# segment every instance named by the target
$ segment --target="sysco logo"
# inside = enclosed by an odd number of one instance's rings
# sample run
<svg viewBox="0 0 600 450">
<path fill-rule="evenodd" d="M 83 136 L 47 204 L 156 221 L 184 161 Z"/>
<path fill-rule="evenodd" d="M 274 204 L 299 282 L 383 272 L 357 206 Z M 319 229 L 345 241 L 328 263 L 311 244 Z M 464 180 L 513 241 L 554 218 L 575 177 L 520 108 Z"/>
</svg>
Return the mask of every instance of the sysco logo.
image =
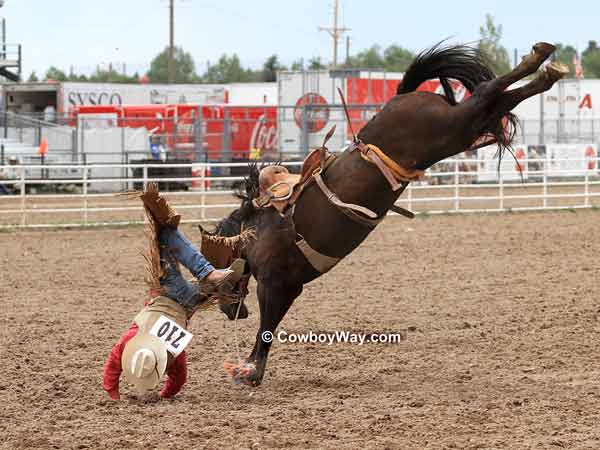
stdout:
<svg viewBox="0 0 600 450">
<path fill-rule="evenodd" d="M 121 95 L 116 92 L 109 93 L 107 92 L 69 92 L 68 99 L 69 104 L 73 106 L 90 105 L 119 105 L 123 104 Z"/>
</svg>

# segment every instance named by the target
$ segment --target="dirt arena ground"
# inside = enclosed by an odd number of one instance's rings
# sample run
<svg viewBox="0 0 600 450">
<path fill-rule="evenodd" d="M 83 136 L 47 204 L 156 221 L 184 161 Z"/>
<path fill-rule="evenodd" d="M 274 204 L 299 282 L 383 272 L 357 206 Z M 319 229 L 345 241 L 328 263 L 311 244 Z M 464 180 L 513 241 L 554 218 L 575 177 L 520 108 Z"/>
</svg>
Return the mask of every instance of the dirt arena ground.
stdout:
<svg viewBox="0 0 600 450">
<path fill-rule="evenodd" d="M 371 235 L 365 244 L 327 275 L 307 286 L 279 328 L 291 333 L 345 330 L 372 333 L 407 330 L 406 340 L 398 344 L 351 345 L 275 344 L 263 385 L 253 390 L 232 384 L 222 368 L 223 360 L 235 361 L 233 326 L 214 310 L 196 316 L 190 328 L 196 336 L 190 345 L 190 381 L 173 401 L 138 400 L 129 387 L 122 385 L 122 402 L 111 402 L 100 388 L 102 368 L 107 353 L 143 303 L 145 288 L 142 281 L 142 228 L 136 227 L 111 229 L 13 232 L 0 233 L 1 278 L 0 341 L 0 449 L 416 449 L 600 449 L 600 339 L 598 269 L 600 211 L 422 217 L 412 221 L 390 218 Z M 255 295 L 247 299 L 253 315 L 238 324 L 244 353 L 250 352 L 258 318 Z M 184 228 L 190 237 L 199 238 L 193 228 Z"/>
</svg>

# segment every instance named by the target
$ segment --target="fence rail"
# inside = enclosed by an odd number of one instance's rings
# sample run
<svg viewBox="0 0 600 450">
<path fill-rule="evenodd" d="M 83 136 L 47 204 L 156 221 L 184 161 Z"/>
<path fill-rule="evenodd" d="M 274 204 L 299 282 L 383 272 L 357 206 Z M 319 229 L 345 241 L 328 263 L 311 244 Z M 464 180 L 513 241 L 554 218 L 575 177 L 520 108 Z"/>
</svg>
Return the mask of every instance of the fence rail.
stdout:
<svg viewBox="0 0 600 450">
<path fill-rule="evenodd" d="M 19 228 L 78 227 L 133 224 L 144 223 L 143 209 L 138 200 L 120 196 L 116 193 L 98 193 L 98 186 L 106 183 L 121 184 L 125 190 L 145 186 L 153 180 L 160 183 L 173 182 L 189 185 L 190 189 L 165 193 L 177 210 L 185 211 L 184 222 L 195 223 L 219 220 L 239 205 L 232 195 L 233 182 L 243 180 L 243 176 L 214 176 L 215 169 L 247 168 L 247 163 L 196 163 L 172 165 L 186 169 L 193 169 L 192 176 L 176 177 L 149 177 L 150 168 L 165 166 L 161 164 L 117 164 L 89 165 L 75 164 L 16 166 L 0 166 L 0 173 L 12 172 L 13 178 L 0 180 L 0 194 L 0 229 Z M 424 180 L 410 185 L 397 203 L 420 214 L 487 212 L 589 208 L 600 206 L 600 175 L 597 159 L 580 160 L 568 159 L 569 163 L 584 162 L 583 168 L 575 171 L 571 167 L 563 174 L 555 168 L 550 171 L 550 163 L 555 164 L 561 160 L 535 160 L 537 170 L 529 170 L 523 182 L 515 181 L 519 174 L 515 171 L 482 171 L 481 164 L 490 160 L 469 160 L 459 159 L 445 160 L 428 171 Z M 117 169 L 127 173 L 141 170 L 141 176 L 131 177 L 114 176 L 99 178 L 90 176 L 92 170 Z M 30 184 L 38 186 L 71 186 L 71 193 L 38 193 L 27 189 Z M 52 178 L 54 170 L 66 170 L 81 175 L 60 179 Z M 478 184 L 477 176 L 496 176 L 494 181 Z M 46 171 L 46 178 L 30 178 L 27 173 Z M 298 170 L 301 162 L 286 162 L 292 170 Z M 524 165 L 531 161 L 523 160 Z"/>
</svg>

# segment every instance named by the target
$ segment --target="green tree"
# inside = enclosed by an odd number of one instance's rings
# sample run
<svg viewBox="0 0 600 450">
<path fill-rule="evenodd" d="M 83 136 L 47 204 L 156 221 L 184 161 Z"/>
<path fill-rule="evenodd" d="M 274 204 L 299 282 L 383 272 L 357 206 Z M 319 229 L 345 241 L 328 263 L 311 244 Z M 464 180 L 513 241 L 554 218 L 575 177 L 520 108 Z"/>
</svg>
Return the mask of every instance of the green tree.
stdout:
<svg viewBox="0 0 600 450">
<path fill-rule="evenodd" d="M 586 78 L 600 78 L 600 49 L 596 40 L 592 40 L 588 42 L 588 46 L 585 51 L 582 52 L 582 61 L 583 73 Z"/>
<path fill-rule="evenodd" d="M 274 54 L 268 58 L 265 62 L 263 66 L 262 73 L 262 81 L 269 82 L 273 82 L 277 80 L 277 72 L 283 70 L 287 70 L 287 68 L 280 63 L 278 59 L 277 55 Z"/>
<path fill-rule="evenodd" d="M 94 73 L 87 79 L 87 81 L 95 82 L 127 83 L 135 83 L 139 82 L 139 75 L 137 74 L 130 76 L 117 71 L 111 66 L 107 69 L 102 69 L 101 70 L 99 66 Z M 86 81 L 86 80 L 79 80 L 80 76 L 75 75 L 73 81 Z"/>
<path fill-rule="evenodd" d="M 45 78 L 47 80 L 63 81 L 67 81 L 68 77 L 67 76 L 63 71 L 59 69 L 54 66 L 51 66 L 46 73 Z"/>
<path fill-rule="evenodd" d="M 349 68 L 379 69 L 383 69 L 385 66 L 384 57 L 382 54 L 380 46 L 375 45 L 370 48 L 362 51 L 357 54 L 357 55 L 349 57 L 347 62 L 345 66 Z"/>
<path fill-rule="evenodd" d="M 33 70 L 28 79 L 28 82 L 38 82 L 39 80 L 35 71 L 34 72 Z"/>
<path fill-rule="evenodd" d="M 304 70 L 304 61 L 302 57 L 301 59 L 294 61 L 291 66 L 291 70 L 294 71 L 300 71 Z"/>
<path fill-rule="evenodd" d="M 486 14 L 486 24 L 480 27 L 480 34 L 481 38 L 479 42 L 479 50 L 489 62 L 494 72 L 499 75 L 509 72 L 511 68 L 508 52 L 500 43 L 502 36 L 502 26 L 494 24 L 494 19 L 490 14 Z"/>
<path fill-rule="evenodd" d="M 196 80 L 195 67 L 194 61 L 190 53 L 186 52 L 180 47 L 176 47 L 174 56 L 175 66 L 175 83 L 190 83 Z M 147 74 L 148 78 L 152 82 L 164 83 L 168 82 L 168 62 L 169 48 L 167 47 L 162 51 L 151 61 L 150 68 Z"/>
<path fill-rule="evenodd" d="M 216 64 L 209 66 L 206 72 L 201 78 L 202 82 L 211 83 L 249 82 L 258 80 L 257 74 L 251 70 L 243 68 L 239 58 L 235 53 L 230 56 L 225 54 L 221 56 Z"/>
<path fill-rule="evenodd" d="M 383 55 L 384 61 L 384 66 L 387 71 L 404 72 L 412 62 L 415 57 L 414 53 L 400 46 L 396 45 L 391 45 L 386 48 Z"/>
<path fill-rule="evenodd" d="M 573 58 L 577 51 L 573 46 L 569 45 L 564 45 L 560 43 L 556 43 L 556 50 L 553 55 L 553 60 L 565 64 L 569 67 L 569 73 L 568 78 L 575 78 L 575 68 L 573 64 Z"/>
<path fill-rule="evenodd" d="M 326 67 L 322 62 L 320 57 L 313 57 L 309 60 L 308 65 L 308 70 L 321 70 L 326 69 Z"/>
</svg>

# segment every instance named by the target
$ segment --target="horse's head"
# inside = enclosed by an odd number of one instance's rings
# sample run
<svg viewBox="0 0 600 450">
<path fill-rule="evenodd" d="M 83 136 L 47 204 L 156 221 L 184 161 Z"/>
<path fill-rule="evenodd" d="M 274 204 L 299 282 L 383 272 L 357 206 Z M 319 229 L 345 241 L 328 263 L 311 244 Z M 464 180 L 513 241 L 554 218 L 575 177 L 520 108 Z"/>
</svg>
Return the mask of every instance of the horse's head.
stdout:
<svg viewBox="0 0 600 450">
<path fill-rule="evenodd" d="M 233 238 L 242 234 L 242 230 L 248 226 L 257 211 L 252 201 L 259 195 L 259 169 L 256 163 L 249 164 L 249 175 L 241 182 L 234 186 L 234 196 L 241 200 L 240 206 L 223 219 L 216 224 L 214 232 L 210 233 L 212 236 Z M 248 317 L 248 310 L 244 304 L 236 303 L 229 304 L 220 304 L 219 309 L 231 320 L 240 319 L 244 319 Z M 231 256 L 224 255 L 225 260 L 230 260 Z M 241 255 L 236 255 L 233 257 L 238 257 Z"/>
</svg>

